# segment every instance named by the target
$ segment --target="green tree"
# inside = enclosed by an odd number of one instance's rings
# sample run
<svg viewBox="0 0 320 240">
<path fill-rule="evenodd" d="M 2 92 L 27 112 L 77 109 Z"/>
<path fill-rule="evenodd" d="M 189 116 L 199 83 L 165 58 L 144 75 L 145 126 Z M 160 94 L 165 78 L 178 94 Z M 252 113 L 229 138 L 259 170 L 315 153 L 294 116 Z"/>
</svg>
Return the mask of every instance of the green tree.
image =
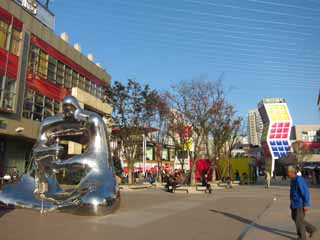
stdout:
<svg viewBox="0 0 320 240">
<path fill-rule="evenodd" d="M 133 184 L 133 177 L 134 163 L 139 160 L 140 160 L 142 151 L 142 137 L 144 133 L 144 126 L 150 126 L 154 120 L 155 107 L 158 101 L 158 94 L 156 90 L 151 90 L 148 85 L 142 85 L 135 80 L 129 79 L 126 85 L 117 81 L 107 91 L 107 97 L 112 104 L 113 110 L 112 115 L 112 119 L 114 126 L 119 129 L 116 132 L 116 140 L 121 143 L 121 150 L 126 162 L 128 166 L 128 183 Z"/>
</svg>

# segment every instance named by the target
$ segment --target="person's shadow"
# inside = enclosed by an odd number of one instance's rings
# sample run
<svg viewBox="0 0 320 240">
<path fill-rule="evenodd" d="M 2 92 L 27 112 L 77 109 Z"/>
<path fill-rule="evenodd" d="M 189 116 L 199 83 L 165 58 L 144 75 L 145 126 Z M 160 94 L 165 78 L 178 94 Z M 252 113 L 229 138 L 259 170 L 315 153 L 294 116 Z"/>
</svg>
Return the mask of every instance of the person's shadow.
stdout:
<svg viewBox="0 0 320 240">
<path fill-rule="evenodd" d="M 290 239 L 296 239 L 296 233 L 294 232 L 287 231 L 271 227 L 269 227 L 258 224 L 254 221 L 231 213 L 219 211 L 217 210 L 211 209 L 210 212 L 211 212 L 223 215 L 243 223 L 248 225 L 248 227 L 241 233 L 237 239 L 238 240 L 243 240 L 246 234 L 250 229 L 250 226 L 257 228 L 264 231 Z"/>
</svg>

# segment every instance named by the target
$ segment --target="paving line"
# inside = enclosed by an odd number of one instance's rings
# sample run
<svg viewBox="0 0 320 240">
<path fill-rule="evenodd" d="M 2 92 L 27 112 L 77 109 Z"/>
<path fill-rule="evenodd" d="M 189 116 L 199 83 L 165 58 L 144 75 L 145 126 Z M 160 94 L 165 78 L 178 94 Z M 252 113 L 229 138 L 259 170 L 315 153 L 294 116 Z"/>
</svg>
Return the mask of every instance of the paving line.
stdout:
<svg viewBox="0 0 320 240">
<path fill-rule="evenodd" d="M 237 239 L 238 240 L 243 240 L 246 235 L 251 229 L 251 228 L 255 226 L 257 222 L 263 215 L 266 211 L 268 211 L 275 201 L 274 200 L 274 199 L 268 203 L 266 207 L 262 210 L 252 222 L 246 226 Z"/>
</svg>

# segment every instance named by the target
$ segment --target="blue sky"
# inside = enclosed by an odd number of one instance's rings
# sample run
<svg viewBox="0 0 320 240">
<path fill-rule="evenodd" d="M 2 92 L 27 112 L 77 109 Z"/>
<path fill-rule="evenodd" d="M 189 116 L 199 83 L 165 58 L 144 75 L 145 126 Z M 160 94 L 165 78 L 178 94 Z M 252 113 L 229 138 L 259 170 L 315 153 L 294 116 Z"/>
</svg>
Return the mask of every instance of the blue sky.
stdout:
<svg viewBox="0 0 320 240">
<path fill-rule="evenodd" d="M 316 0 L 160 0 L 121 0 L 107 0 L 75 1 L 55 0 L 50 5 L 51 9 L 56 15 L 56 34 L 67 31 L 70 43 L 79 42 L 84 53 L 93 53 L 96 61 L 102 65 L 111 75 L 113 80 L 125 81 L 129 78 L 133 78 L 143 83 L 147 83 L 156 89 L 164 90 L 181 80 L 203 77 L 214 80 L 222 77 L 229 101 L 236 106 L 239 115 L 245 117 L 249 109 L 257 108 L 257 104 L 262 98 L 273 97 L 282 97 L 286 99 L 295 124 L 305 124 L 320 123 L 320 114 L 315 105 L 320 86 L 320 1 Z"/>
</svg>

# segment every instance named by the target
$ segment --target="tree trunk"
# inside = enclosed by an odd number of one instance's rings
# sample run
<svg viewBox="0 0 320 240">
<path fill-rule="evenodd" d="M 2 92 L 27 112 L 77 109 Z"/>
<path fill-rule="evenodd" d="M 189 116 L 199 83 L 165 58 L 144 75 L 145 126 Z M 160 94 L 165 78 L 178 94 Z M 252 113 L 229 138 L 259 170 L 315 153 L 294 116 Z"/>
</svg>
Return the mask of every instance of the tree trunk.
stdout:
<svg viewBox="0 0 320 240">
<path fill-rule="evenodd" d="M 130 166 L 128 163 L 128 185 L 132 185 L 133 183 L 133 168 L 130 163 Z"/>
<path fill-rule="evenodd" d="M 196 157 L 195 155 L 192 161 L 191 177 L 191 184 L 192 186 L 196 185 Z"/>
<path fill-rule="evenodd" d="M 213 165 L 212 166 L 212 182 L 215 182 L 216 180 L 216 168 L 215 164 Z"/>
</svg>

